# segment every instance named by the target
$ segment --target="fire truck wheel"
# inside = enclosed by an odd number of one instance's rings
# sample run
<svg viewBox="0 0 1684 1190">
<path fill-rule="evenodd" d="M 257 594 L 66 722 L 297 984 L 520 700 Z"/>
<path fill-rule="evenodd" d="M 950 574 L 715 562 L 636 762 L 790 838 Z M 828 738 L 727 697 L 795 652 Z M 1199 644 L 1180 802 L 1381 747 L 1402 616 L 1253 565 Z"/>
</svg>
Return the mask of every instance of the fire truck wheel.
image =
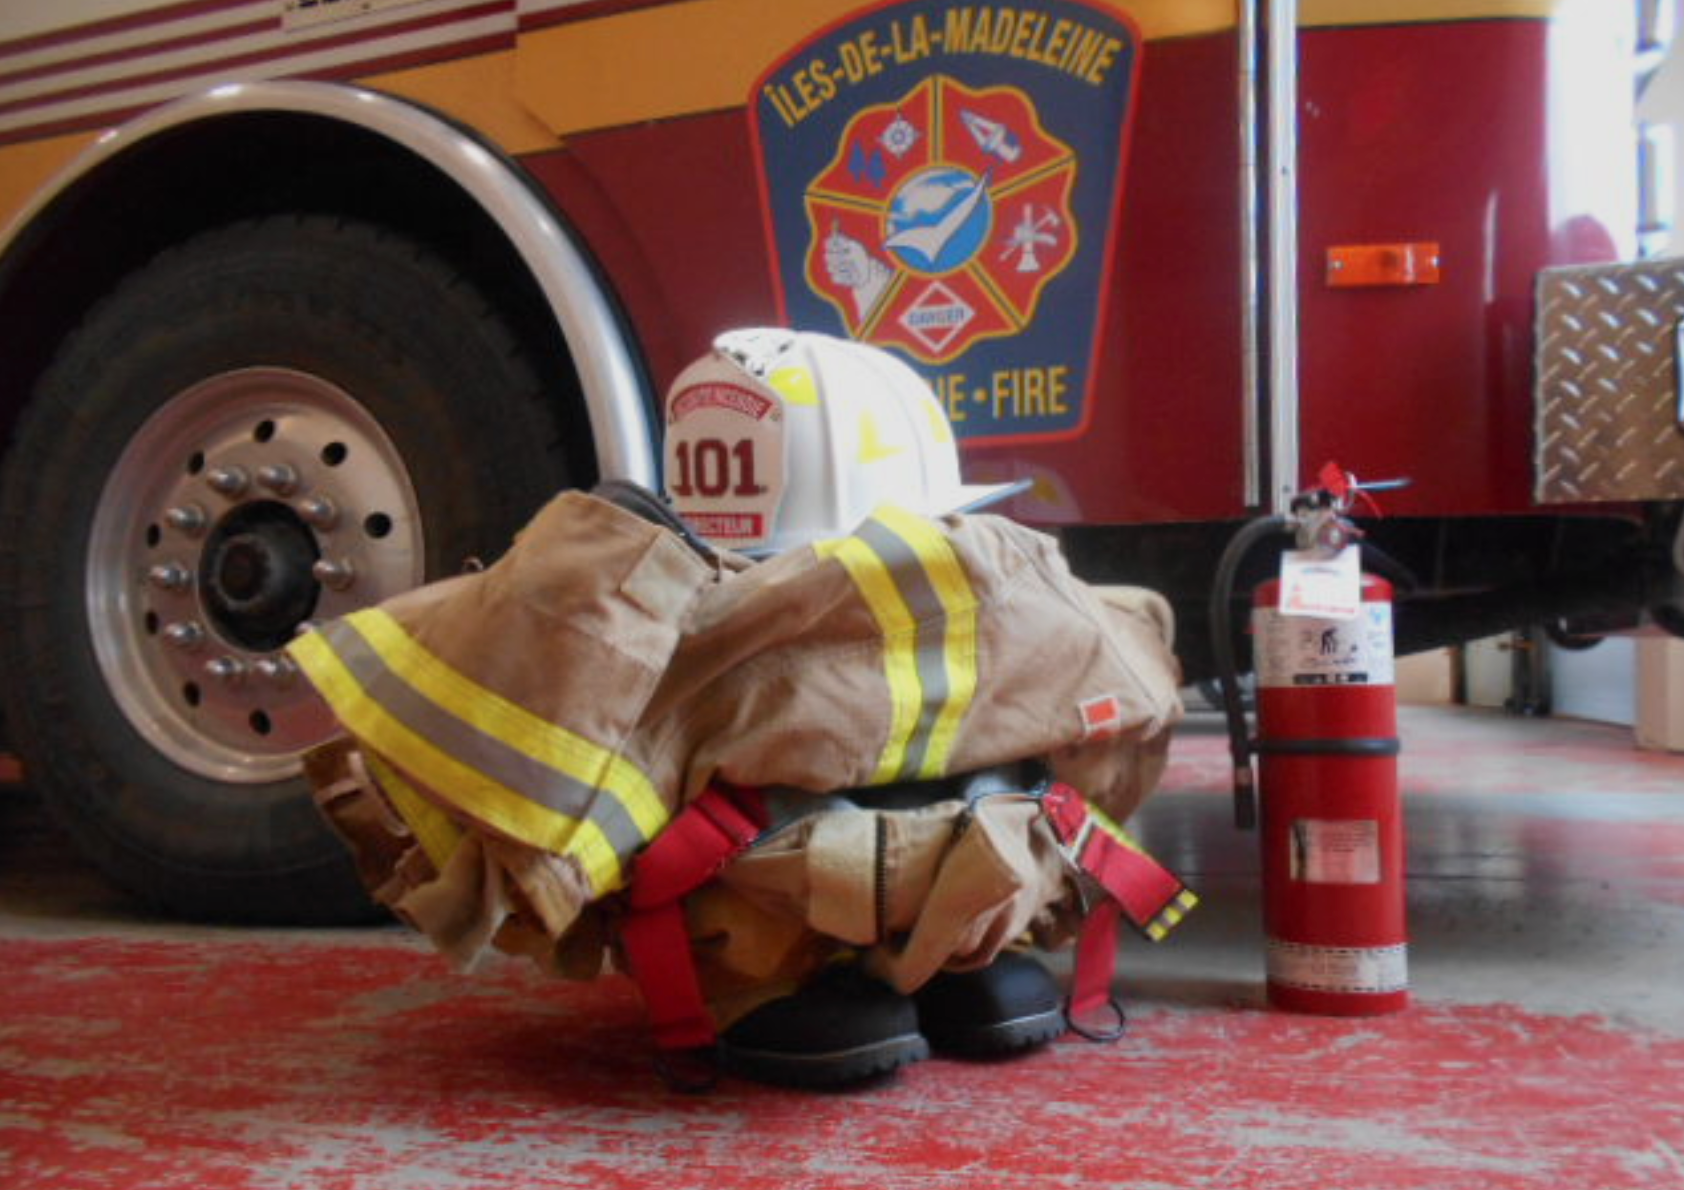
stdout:
<svg viewBox="0 0 1684 1190">
<path fill-rule="evenodd" d="M 1576 629 L 1572 622 L 1562 617 L 1546 622 L 1541 626 L 1546 638 L 1559 649 L 1576 652 L 1587 651 L 1601 644 L 1606 638 L 1603 634 L 1582 632 Z"/>
<path fill-rule="evenodd" d="M 535 376 L 503 322 L 472 287 L 419 245 L 371 226 L 319 216 L 252 221 L 205 233 L 161 255 L 115 289 L 64 343 L 16 430 L 0 499 L 0 665 L 6 670 L 6 724 L 30 780 L 94 861 L 121 884 L 175 913 L 220 920 L 324 922 L 371 915 L 345 854 L 316 812 L 299 768 L 300 754 L 334 732 L 332 719 L 281 649 L 302 626 L 343 614 L 496 553 L 562 480 L 560 438 Z"/>
</svg>

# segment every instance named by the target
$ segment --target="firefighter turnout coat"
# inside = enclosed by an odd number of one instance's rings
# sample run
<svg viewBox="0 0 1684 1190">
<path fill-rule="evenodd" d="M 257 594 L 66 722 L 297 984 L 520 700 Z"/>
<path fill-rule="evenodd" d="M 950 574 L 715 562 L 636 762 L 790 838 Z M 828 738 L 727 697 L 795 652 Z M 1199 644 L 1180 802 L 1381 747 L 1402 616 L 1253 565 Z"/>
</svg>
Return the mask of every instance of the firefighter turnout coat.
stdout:
<svg viewBox="0 0 1684 1190">
<path fill-rule="evenodd" d="M 710 991 L 742 1010 L 796 979 L 831 946 L 883 944 L 887 976 L 909 989 L 944 965 L 981 964 L 1027 927 L 1048 927 L 1070 884 L 1056 849 L 1030 844 L 1031 813 L 1008 798 L 970 814 L 958 802 L 911 811 L 871 810 L 828 796 L 854 790 L 915 785 L 1035 759 L 1112 819 L 1126 819 L 1159 778 L 1180 706 L 1168 603 L 1140 589 L 1090 587 L 1073 578 L 1051 538 L 996 516 L 925 518 L 884 506 L 848 537 L 791 550 L 763 562 L 703 557 L 673 532 L 588 493 L 558 495 L 490 569 L 434 583 L 300 636 L 289 648 L 347 733 L 306 760 L 321 805 L 352 847 L 374 893 L 464 966 L 489 947 L 528 954 L 569 975 L 594 976 L 609 955 L 614 909 L 634 858 L 682 807 L 716 784 L 775 791 L 794 821 L 741 859 L 690 911 L 693 934 L 713 940 Z M 952 846 L 959 817 L 984 823 L 965 848 Z"/>
</svg>

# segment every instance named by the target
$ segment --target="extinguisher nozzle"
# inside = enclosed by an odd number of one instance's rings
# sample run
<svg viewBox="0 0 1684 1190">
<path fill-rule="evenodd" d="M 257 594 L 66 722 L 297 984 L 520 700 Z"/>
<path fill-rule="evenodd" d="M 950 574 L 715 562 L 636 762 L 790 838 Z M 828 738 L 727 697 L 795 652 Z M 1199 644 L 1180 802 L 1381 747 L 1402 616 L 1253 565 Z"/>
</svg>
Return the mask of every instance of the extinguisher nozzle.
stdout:
<svg viewBox="0 0 1684 1190">
<path fill-rule="evenodd" d="M 1256 802 L 1254 788 L 1253 771 L 1248 761 L 1244 766 L 1237 766 L 1234 771 L 1233 797 L 1235 825 L 1238 829 L 1251 830 L 1256 828 Z"/>
</svg>

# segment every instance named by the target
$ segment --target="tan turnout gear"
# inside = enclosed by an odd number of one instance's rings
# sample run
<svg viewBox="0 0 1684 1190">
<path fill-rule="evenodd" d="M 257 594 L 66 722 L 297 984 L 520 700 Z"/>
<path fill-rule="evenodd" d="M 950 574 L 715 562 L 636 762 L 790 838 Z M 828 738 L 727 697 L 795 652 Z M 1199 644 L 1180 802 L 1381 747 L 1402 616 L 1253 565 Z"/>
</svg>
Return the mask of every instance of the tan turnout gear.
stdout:
<svg viewBox="0 0 1684 1190">
<path fill-rule="evenodd" d="M 1071 938 L 1080 915 L 1068 896 L 1069 865 L 1050 834 L 1036 828 L 1041 807 L 1018 789 L 1004 788 L 972 805 L 950 795 L 911 809 L 868 809 L 842 799 L 769 834 L 690 899 L 686 911 L 702 980 L 723 1024 L 767 998 L 792 990 L 822 960 L 844 947 L 860 950 L 868 970 L 903 993 L 915 990 L 940 970 L 979 968 L 1033 928 L 1039 942 L 1055 946 Z"/>
<path fill-rule="evenodd" d="M 1159 778 L 1179 703 L 1168 604 L 1146 591 L 1092 589 L 1073 578 L 1050 538 L 994 516 L 929 519 L 883 506 L 852 535 L 793 550 L 752 566 L 700 556 L 671 532 L 593 496 L 571 491 L 554 499 L 489 570 L 445 580 L 334 622 L 295 641 L 290 650 L 349 735 L 308 761 L 322 806 L 353 846 L 376 894 L 463 965 L 494 945 L 581 977 L 600 971 L 629 861 L 683 805 L 715 782 L 769 789 L 785 800 L 948 777 L 1038 759 L 1117 821 L 1127 817 Z M 1007 796 L 970 813 L 958 801 L 910 811 L 852 810 L 799 817 L 745 856 L 686 906 L 705 983 L 721 1023 L 799 980 L 839 945 L 872 949 L 878 969 L 904 990 L 944 966 L 982 964 L 1029 927 L 1066 938 L 1072 887 L 1060 854 L 1035 832 L 1033 805 Z"/>
</svg>

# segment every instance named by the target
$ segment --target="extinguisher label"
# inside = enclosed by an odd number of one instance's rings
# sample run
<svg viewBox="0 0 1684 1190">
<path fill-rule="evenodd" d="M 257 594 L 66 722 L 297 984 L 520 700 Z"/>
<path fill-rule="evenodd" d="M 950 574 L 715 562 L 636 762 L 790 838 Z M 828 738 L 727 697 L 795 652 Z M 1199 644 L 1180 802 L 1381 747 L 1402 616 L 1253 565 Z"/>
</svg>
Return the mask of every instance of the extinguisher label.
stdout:
<svg viewBox="0 0 1684 1190">
<path fill-rule="evenodd" d="M 1379 823 L 1371 819 L 1348 820 L 1298 819 L 1292 823 L 1290 869 L 1292 878 L 1305 883 L 1351 885 L 1378 884 L 1382 880 Z"/>
<path fill-rule="evenodd" d="M 1322 992 L 1383 994 L 1404 991 L 1408 986 L 1407 963 L 1407 944 L 1377 947 L 1345 947 L 1319 946 L 1269 939 L 1267 946 L 1267 976 L 1271 983 Z"/>
<path fill-rule="evenodd" d="M 1253 611 L 1254 651 L 1259 683 L 1263 687 L 1291 687 L 1337 685 L 1392 685 L 1396 681 L 1392 645 L 1392 608 L 1389 602 L 1365 602 L 1356 617 L 1349 619 L 1328 619 L 1288 616 L 1273 608 L 1258 608 Z"/>
</svg>

